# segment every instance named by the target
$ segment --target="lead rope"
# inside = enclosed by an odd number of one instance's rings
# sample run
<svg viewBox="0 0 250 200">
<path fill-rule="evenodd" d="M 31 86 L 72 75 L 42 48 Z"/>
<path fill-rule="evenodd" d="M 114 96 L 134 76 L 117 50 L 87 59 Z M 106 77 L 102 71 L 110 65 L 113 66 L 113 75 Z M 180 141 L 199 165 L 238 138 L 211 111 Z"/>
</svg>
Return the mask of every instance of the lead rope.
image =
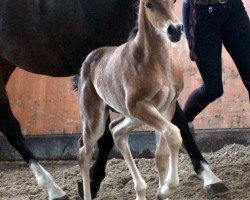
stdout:
<svg viewBox="0 0 250 200">
<path fill-rule="evenodd" d="M 190 52 L 190 57 L 192 61 L 197 61 L 197 57 L 195 51 L 195 36 L 194 31 L 195 33 L 196 17 L 196 11 L 195 7 L 196 3 L 196 0 L 189 0 L 190 5 L 189 22 L 189 28 L 190 26 L 189 33 L 189 37 L 188 41 Z"/>
</svg>

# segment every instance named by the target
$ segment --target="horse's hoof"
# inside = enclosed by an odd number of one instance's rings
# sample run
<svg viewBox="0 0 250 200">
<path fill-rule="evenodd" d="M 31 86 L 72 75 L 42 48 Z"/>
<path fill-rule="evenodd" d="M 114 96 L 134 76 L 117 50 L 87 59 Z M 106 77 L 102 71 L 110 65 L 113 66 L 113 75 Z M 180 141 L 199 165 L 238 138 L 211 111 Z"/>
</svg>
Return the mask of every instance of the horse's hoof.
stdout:
<svg viewBox="0 0 250 200">
<path fill-rule="evenodd" d="M 82 200 L 83 198 L 83 182 L 81 181 L 79 181 L 77 182 L 78 186 L 78 191 L 79 195 L 81 198 Z M 97 194 L 97 191 L 96 193 L 92 193 L 91 195 L 93 199 L 96 198 Z"/>
<path fill-rule="evenodd" d="M 69 198 L 66 194 L 65 196 L 58 198 L 52 199 L 55 200 L 69 200 Z"/>
<path fill-rule="evenodd" d="M 205 187 L 205 189 L 207 192 L 209 198 L 211 198 L 225 195 L 229 193 L 229 189 L 227 188 L 223 182 L 217 182 L 219 183 L 212 184 Z"/>
</svg>

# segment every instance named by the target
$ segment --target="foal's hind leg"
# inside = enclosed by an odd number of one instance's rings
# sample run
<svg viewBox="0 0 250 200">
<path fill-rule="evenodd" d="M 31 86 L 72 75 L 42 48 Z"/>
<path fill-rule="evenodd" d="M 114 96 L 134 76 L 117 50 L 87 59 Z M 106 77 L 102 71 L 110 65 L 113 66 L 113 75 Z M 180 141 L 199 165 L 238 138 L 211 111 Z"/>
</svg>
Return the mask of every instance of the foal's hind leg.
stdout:
<svg viewBox="0 0 250 200">
<path fill-rule="evenodd" d="M 105 177 L 105 170 L 109 154 L 109 153 L 112 149 L 114 145 L 114 143 L 112 135 L 109 128 L 110 121 L 110 117 L 107 118 L 106 124 L 104 133 L 97 143 L 98 143 L 98 147 L 99 151 L 96 159 L 95 162 L 90 169 L 90 183 L 92 198 L 95 198 L 100 187 L 101 182 L 102 182 Z M 78 189 L 79 195 L 82 199 L 83 197 L 83 186 L 82 181 L 78 181 Z"/>
<path fill-rule="evenodd" d="M 103 134 L 108 115 L 108 110 L 105 103 L 100 99 L 95 90 L 91 82 L 87 80 L 86 82 L 82 82 L 81 89 L 80 87 L 79 94 L 80 98 L 79 99 L 81 111 L 81 116 L 83 127 L 82 137 L 82 141 L 79 141 L 80 145 L 78 157 L 80 168 L 80 170 L 83 181 L 84 200 L 90 200 L 92 199 L 90 187 L 90 172 L 89 174 L 91 160 L 94 146 L 98 140 Z"/>
<path fill-rule="evenodd" d="M 6 91 L 5 87 L 8 81 L 11 74 L 14 70 L 15 66 L 9 63 L 3 59 L 0 59 L 0 130 L 6 137 L 9 143 L 20 153 L 23 158 L 30 166 L 35 175 L 40 186 L 47 189 L 49 195 L 49 199 L 60 199 L 63 197 L 65 200 L 65 194 L 54 182 L 50 174 L 42 168 L 36 160 L 34 156 L 27 146 L 26 146 L 24 138 L 21 132 L 20 125 L 14 116 L 11 109 L 8 97 Z"/>
<path fill-rule="evenodd" d="M 109 116 L 106 122 L 106 125 L 104 133 L 100 139 L 98 141 L 98 148 L 99 150 L 98 155 L 95 162 L 91 168 L 90 171 L 90 184 L 92 197 L 95 198 L 100 187 L 101 182 L 102 182 L 105 177 L 105 170 L 109 154 L 114 145 L 114 141 L 111 133 L 110 130 L 111 126 L 109 129 L 110 122 L 110 118 Z M 83 186 L 82 181 L 78 182 L 78 188 L 80 197 L 83 198 Z M 124 119 L 123 115 L 122 118 L 118 118 L 116 122 L 113 121 L 112 126 L 113 126 L 123 119 Z"/>
<path fill-rule="evenodd" d="M 113 135 L 115 143 L 117 147 L 120 151 L 123 156 L 128 167 L 133 178 L 135 191 L 136 191 L 136 200 L 145 200 L 146 198 L 146 193 L 147 185 L 143 178 L 141 176 L 135 164 L 129 148 L 128 141 L 128 135 L 130 130 L 135 129 L 136 125 L 130 118 L 126 117 L 127 118 L 120 118 L 120 119 L 113 122 L 111 122 L 110 127 L 112 128 L 111 131 Z"/>
<path fill-rule="evenodd" d="M 83 119 L 83 127 L 82 140 L 81 145 L 79 149 L 78 160 L 79 160 L 80 170 L 83 181 L 84 200 L 90 200 L 92 199 L 91 195 L 90 184 L 90 173 L 89 175 L 90 164 L 93 152 L 94 146 L 99 138 L 102 136 L 104 128 L 105 128 L 105 124 L 107 116 L 107 112 L 104 107 L 104 111 L 97 112 L 89 114 L 89 119 L 85 114 L 85 119 Z"/>
</svg>

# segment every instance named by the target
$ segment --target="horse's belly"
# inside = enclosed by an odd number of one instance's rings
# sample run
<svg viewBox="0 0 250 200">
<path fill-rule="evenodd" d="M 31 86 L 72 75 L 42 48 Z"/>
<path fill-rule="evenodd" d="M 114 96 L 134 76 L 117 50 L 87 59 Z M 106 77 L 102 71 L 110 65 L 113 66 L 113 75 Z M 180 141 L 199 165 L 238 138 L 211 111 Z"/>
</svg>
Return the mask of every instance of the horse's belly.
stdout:
<svg viewBox="0 0 250 200">
<path fill-rule="evenodd" d="M 122 2 L 118 0 L 112 1 L 102 0 L 96 1 L 86 0 L 88 1 L 70 0 L 59 1 L 39 0 L 35 1 L 21 0 L 6 0 L 0 2 L 0 55 L 7 60 L 15 65 L 22 66 L 22 68 L 33 73 L 44 74 L 54 76 L 71 75 L 77 72 L 88 53 L 97 48 L 103 46 L 117 45 L 125 41 L 131 28 L 134 26 L 135 16 L 132 7 L 134 1 L 126 1 Z M 109 10 L 108 14 L 105 12 Z"/>
<path fill-rule="evenodd" d="M 33 73 L 55 76 L 71 75 L 76 73 L 78 68 L 79 69 L 84 58 L 83 52 L 84 32 L 83 20 L 80 14 L 81 10 L 78 1 L 67 1 L 63 2 L 59 1 L 31 1 L 9 0 L 0 2 L 0 56 L 7 60 L 11 63 Z"/>
</svg>

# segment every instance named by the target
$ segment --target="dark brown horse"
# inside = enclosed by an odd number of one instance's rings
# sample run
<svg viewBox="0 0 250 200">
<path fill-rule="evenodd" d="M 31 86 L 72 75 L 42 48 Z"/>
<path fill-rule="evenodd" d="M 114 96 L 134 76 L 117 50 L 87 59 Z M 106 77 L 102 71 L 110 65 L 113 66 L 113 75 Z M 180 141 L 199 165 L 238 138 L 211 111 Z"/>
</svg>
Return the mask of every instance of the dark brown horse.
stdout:
<svg viewBox="0 0 250 200">
<path fill-rule="evenodd" d="M 34 1 L 20 0 L 2 0 L 0 3 L 0 130 L 7 138 L 10 144 L 20 153 L 23 158 L 29 165 L 36 177 L 39 184 L 48 191 L 49 199 L 61 199 L 67 196 L 54 182 L 50 174 L 36 161 L 35 157 L 26 145 L 18 122 L 12 113 L 8 97 L 5 88 L 11 75 L 17 66 L 32 73 L 41 74 L 56 77 L 68 76 L 75 75 L 79 70 L 84 59 L 92 50 L 102 46 L 118 45 L 126 41 L 130 32 L 135 25 L 136 17 L 136 12 L 134 8 L 135 0 L 130 1 L 112 0 L 66 0 L 62 1 L 52 0 L 38 0 Z M 182 111 L 178 103 L 176 109 L 172 122 L 179 127 L 186 148 L 192 161 L 195 171 L 203 178 L 205 186 L 213 186 L 219 183 L 224 184 L 212 172 L 200 152 L 192 137 Z M 91 169 L 91 187 L 92 193 L 96 193 L 105 175 L 105 168 L 109 151 L 113 146 L 113 140 L 107 125 L 104 136 L 98 141 L 100 152 L 95 164 Z"/>
</svg>

